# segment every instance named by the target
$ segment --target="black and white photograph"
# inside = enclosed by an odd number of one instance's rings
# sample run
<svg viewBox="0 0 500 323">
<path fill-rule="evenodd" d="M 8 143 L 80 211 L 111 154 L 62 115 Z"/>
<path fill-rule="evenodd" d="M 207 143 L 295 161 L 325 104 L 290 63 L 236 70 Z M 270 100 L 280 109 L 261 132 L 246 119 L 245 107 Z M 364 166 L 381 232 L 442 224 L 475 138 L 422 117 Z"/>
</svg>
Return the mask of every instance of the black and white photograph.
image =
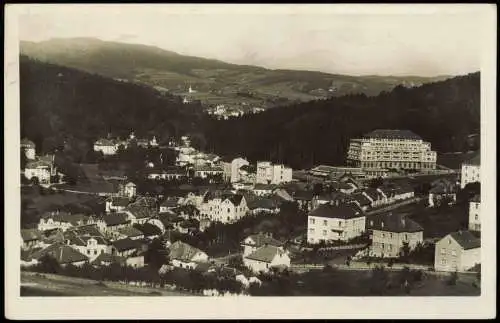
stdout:
<svg viewBox="0 0 500 323">
<path fill-rule="evenodd" d="M 367 5 L 91 4 L 27 5 L 7 5 L 5 84 L 6 222 L 7 273 L 16 302 L 28 302 L 47 315 L 50 300 L 53 316 L 66 310 L 86 310 L 63 302 L 88 301 L 92 304 L 119 297 L 112 310 L 116 317 L 125 317 L 129 301 L 135 301 L 134 318 L 147 318 L 154 313 L 168 319 L 181 303 L 188 318 L 215 302 L 205 317 L 222 318 L 262 306 L 262 316 L 272 313 L 286 319 L 294 312 L 324 314 L 326 318 L 372 314 L 405 315 L 407 306 L 416 317 L 462 313 L 462 318 L 491 318 L 495 317 L 496 253 L 496 144 L 496 7 L 492 5 Z M 35 307 L 18 305 L 14 315 L 37 318 Z"/>
</svg>

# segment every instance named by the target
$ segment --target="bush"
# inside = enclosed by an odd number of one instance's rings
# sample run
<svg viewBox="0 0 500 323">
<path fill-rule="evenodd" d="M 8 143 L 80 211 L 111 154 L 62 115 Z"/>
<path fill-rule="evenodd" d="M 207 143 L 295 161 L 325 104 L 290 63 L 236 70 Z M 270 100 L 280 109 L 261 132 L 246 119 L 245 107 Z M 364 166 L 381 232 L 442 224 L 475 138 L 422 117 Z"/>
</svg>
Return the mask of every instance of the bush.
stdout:
<svg viewBox="0 0 500 323">
<path fill-rule="evenodd" d="M 456 284 L 458 280 L 458 274 L 457 272 L 453 272 L 453 274 L 452 272 L 446 282 L 448 285 L 452 286 L 456 285 Z"/>
</svg>

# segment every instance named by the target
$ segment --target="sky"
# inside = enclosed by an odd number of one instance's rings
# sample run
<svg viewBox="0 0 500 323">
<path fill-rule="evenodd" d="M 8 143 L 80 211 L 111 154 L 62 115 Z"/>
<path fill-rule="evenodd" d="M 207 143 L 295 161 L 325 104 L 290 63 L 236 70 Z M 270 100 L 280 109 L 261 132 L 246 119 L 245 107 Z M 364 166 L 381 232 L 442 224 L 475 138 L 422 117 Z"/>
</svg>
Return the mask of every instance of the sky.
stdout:
<svg viewBox="0 0 500 323">
<path fill-rule="evenodd" d="M 19 36 L 20 40 L 41 41 L 52 38 L 93 37 L 104 40 L 151 45 L 182 54 L 217 59 L 232 63 L 256 65 L 271 68 L 309 70 L 352 75 L 418 75 L 422 76 L 457 75 L 478 71 L 481 65 L 481 49 L 484 45 L 483 29 L 481 11 L 476 11 L 474 6 L 422 7 L 406 5 L 392 7 L 382 11 L 381 5 L 369 6 L 355 6 L 315 5 L 306 7 L 281 5 L 275 6 L 181 5 L 32 5 L 25 9 L 19 19 Z"/>
</svg>

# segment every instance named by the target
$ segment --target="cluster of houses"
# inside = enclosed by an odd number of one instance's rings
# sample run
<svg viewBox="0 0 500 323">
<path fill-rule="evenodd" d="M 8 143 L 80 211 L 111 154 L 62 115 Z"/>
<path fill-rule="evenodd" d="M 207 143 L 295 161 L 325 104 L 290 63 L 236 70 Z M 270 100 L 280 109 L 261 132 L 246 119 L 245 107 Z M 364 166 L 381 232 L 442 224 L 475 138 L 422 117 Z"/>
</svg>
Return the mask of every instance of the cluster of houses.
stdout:
<svg viewBox="0 0 500 323">
<path fill-rule="evenodd" d="M 95 152 L 101 152 L 105 155 L 115 155 L 120 147 L 124 147 L 122 148 L 125 149 L 131 145 L 135 144 L 140 147 L 158 147 L 159 145 L 155 136 L 151 139 L 136 138 L 134 132 L 132 132 L 127 139 L 123 140 L 119 138 L 111 138 L 109 135 L 108 138 L 100 138 L 95 142 L 93 147 Z"/>
<path fill-rule="evenodd" d="M 23 174 L 26 179 L 31 181 L 36 179 L 40 185 L 46 186 L 52 184 L 52 180 L 57 174 L 59 177 L 58 183 L 62 178 L 62 174 L 58 172 L 54 162 L 55 155 L 50 155 L 38 156 L 36 153 L 36 147 L 35 143 L 27 139 L 23 139 L 21 142 L 21 149 L 25 156 L 27 161 L 23 170 L 21 170 Z"/>
</svg>

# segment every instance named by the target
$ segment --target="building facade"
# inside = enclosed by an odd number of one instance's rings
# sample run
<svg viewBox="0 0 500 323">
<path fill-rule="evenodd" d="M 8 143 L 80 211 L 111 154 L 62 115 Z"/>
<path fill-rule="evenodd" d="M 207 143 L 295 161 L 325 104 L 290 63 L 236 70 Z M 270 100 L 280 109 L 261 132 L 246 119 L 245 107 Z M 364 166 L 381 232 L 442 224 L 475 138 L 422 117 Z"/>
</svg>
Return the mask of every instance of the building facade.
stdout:
<svg viewBox="0 0 500 323">
<path fill-rule="evenodd" d="M 383 168 L 392 169 L 405 169 L 422 170 L 435 169 L 437 157 L 436 152 L 431 150 L 431 143 L 423 141 L 421 137 L 408 130 L 393 130 L 379 129 L 366 134 L 363 138 L 357 139 L 351 139 L 347 157 L 347 162 L 350 166 L 357 167 L 364 169 L 379 169 Z"/>
<path fill-rule="evenodd" d="M 474 231 L 480 232 L 481 230 L 480 206 L 481 203 L 479 194 L 478 196 L 477 194 L 469 203 L 469 230 Z"/>
<path fill-rule="evenodd" d="M 481 263 L 480 246 L 480 239 L 476 237 L 469 231 L 458 231 L 447 235 L 436 243 L 435 248 L 435 264 L 434 266 L 436 271 L 457 272 L 463 272 L 468 270 Z"/>
<path fill-rule="evenodd" d="M 371 256 L 378 257 L 399 257 L 403 246 L 407 244 L 411 252 L 419 243 L 423 243 L 423 228 L 417 223 L 412 220 L 396 214 L 387 214 L 370 221 L 368 228 L 372 231 L 371 237 L 372 243 L 370 250 Z"/>
<path fill-rule="evenodd" d="M 326 242 L 338 240 L 347 241 L 353 238 L 360 236 L 365 232 L 366 218 L 364 214 L 351 205 L 340 203 L 337 201 L 334 202 L 320 205 L 309 214 L 308 219 L 307 243 L 314 244 L 319 243 L 322 241 Z"/>
<path fill-rule="evenodd" d="M 480 182 L 480 154 L 479 152 L 476 156 L 469 160 L 463 163 L 461 167 L 461 188 L 463 189 L 467 184 L 476 182 Z"/>
<path fill-rule="evenodd" d="M 262 162 L 257 162 L 256 183 L 265 184 L 275 184 L 277 185 L 283 183 L 287 183 L 292 181 L 292 169 L 281 164 L 273 164 L 270 162 L 264 161 L 260 161 Z"/>
<path fill-rule="evenodd" d="M 240 174 L 239 170 L 242 166 L 249 165 L 249 163 L 246 159 L 242 158 L 236 158 L 232 160 L 227 162 L 223 162 L 223 175 L 225 180 L 230 182 L 233 183 L 240 181 Z"/>
</svg>

